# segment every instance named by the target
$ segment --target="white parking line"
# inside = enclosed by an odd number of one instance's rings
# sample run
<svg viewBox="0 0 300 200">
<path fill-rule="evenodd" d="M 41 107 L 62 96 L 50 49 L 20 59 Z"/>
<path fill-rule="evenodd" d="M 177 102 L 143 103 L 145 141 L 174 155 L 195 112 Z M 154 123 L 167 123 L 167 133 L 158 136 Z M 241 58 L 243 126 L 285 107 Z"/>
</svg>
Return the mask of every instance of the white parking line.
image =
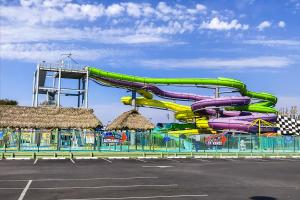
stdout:
<svg viewBox="0 0 300 200">
<path fill-rule="evenodd" d="M 260 156 L 245 156 L 244 159 L 262 159 L 264 157 Z"/>
<path fill-rule="evenodd" d="M 166 158 L 173 159 L 186 159 L 188 157 L 184 156 L 169 156 Z"/>
<path fill-rule="evenodd" d="M 146 187 L 176 187 L 179 185 L 177 184 L 170 184 L 166 185 L 124 185 L 106 186 L 100 186 L 82 187 L 63 187 L 41 188 L 30 188 L 30 190 L 58 190 L 75 189 L 91 189 L 114 188 L 129 188 Z"/>
<path fill-rule="evenodd" d="M 150 196 L 134 197 L 110 197 L 104 198 L 106 197 L 96 198 L 92 198 L 76 199 L 59 199 L 62 200 L 118 200 L 135 199 L 152 199 L 169 198 L 186 198 L 184 199 L 191 197 L 206 197 L 209 195 L 205 194 L 200 194 L 198 195 L 176 195 L 168 196 L 164 195 L 158 196 Z"/>
<path fill-rule="evenodd" d="M 130 157 L 108 157 L 108 159 L 130 159 Z"/>
<path fill-rule="evenodd" d="M 169 161 L 180 163 L 180 161 L 174 159 L 168 158 L 165 159 L 167 160 L 171 160 Z"/>
<path fill-rule="evenodd" d="M 139 159 L 134 159 L 136 160 L 144 163 L 148 163 L 144 160 L 142 159 L 137 158 Z"/>
<path fill-rule="evenodd" d="M 147 166 L 141 166 L 144 168 L 169 168 L 174 166 L 159 166 L 149 165 Z"/>
<path fill-rule="evenodd" d="M 41 159 L 46 160 L 64 160 L 67 158 L 63 157 L 44 157 Z"/>
<path fill-rule="evenodd" d="M 224 159 L 238 159 L 240 157 L 236 156 L 222 156 L 219 158 Z"/>
<path fill-rule="evenodd" d="M 98 177 L 100 178 L 95 177 L 97 178 L 93 178 L 75 179 L 36 179 L 31 181 L 41 181 L 39 182 L 48 181 L 81 181 L 98 180 L 126 180 L 143 179 L 157 179 L 160 177 Z M 8 180 L 1 180 L 0 178 L 0 182 L 16 182 L 29 181 L 28 179 L 20 180 L 22 179 L 16 180 L 12 180 L 14 179 Z M 16 189 L 18 189 L 17 187 Z"/>
<path fill-rule="evenodd" d="M 198 161 L 211 163 L 213 161 L 201 159 L 197 158 L 193 158 L 194 160 L 198 160 Z"/>
<path fill-rule="evenodd" d="M 293 158 L 300 158 L 300 156 L 290 156 Z"/>
<path fill-rule="evenodd" d="M 76 161 L 77 159 L 80 160 L 78 159 L 90 160 L 94 160 L 99 158 L 96 157 L 75 157 Z"/>
<path fill-rule="evenodd" d="M 32 180 L 29 180 L 27 184 L 23 190 L 21 194 L 18 199 L 19 200 L 23 200 L 26 194 L 26 193 L 28 190 L 32 182 Z"/>
<path fill-rule="evenodd" d="M 149 156 L 145 157 L 138 157 L 138 159 L 159 159 L 159 157 L 154 156 L 150 157 L 152 156 Z"/>
<path fill-rule="evenodd" d="M 37 163 L 38 159 L 39 158 L 36 158 L 33 164 L 34 165 Z"/>
<path fill-rule="evenodd" d="M 112 163 L 112 161 L 105 158 L 100 158 L 103 160 L 107 162 Z"/>
<path fill-rule="evenodd" d="M 288 158 L 285 156 L 269 156 L 269 158 L 273 159 L 277 159 L 280 158 L 278 159 L 284 158 Z"/>
<path fill-rule="evenodd" d="M 71 157 L 70 160 L 74 165 L 75 163 L 75 162 Z"/>
<path fill-rule="evenodd" d="M 194 156 L 194 158 L 198 159 L 201 158 L 199 159 L 206 158 L 215 158 L 212 156 Z"/>
</svg>

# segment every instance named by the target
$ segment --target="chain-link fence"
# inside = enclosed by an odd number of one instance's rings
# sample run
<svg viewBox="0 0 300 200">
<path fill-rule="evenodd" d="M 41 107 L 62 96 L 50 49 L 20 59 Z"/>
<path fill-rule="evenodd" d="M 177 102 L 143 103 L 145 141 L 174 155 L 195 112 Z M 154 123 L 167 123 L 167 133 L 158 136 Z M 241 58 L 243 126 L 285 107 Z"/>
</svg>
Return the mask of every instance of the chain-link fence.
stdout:
<svg viewBox="0 0 300 200">
<path fill-rule="evenodd" d="M 300 152 L 300 136 L 263 136 L 239 134 L 205 135 L 193 135 L 189 136 L 181 135 L 180 136 L 147 132 L 131 131 L 117 131 L 113 132 L 97 131 L 60 130 L 46 131 L 37 130 L 25 131 L 0 130 L 0 151 L 4 152 L 15 151 L 92 151 L 115 152 L 132 152 L 136 151 L 143 152 L 272 152 L 276 153 L 283 152 Z"/>
</svg>

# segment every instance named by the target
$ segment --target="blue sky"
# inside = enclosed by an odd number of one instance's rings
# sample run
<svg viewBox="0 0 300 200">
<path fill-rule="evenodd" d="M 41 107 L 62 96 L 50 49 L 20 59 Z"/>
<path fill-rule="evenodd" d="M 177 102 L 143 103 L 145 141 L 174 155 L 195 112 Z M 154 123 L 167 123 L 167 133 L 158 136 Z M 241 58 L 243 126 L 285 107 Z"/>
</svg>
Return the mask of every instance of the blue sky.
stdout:
<svg viewBox="0 0 300 200">
<path fill-rule="evenodd" d="M 49 0 L 0 0 L 0 98 L 17 99 L 21 105 L 31 105 L 32 91 L 32 77 L 37 63 L 43 60 L 54 62 L 60 58 L 63 53 L 72 53 L 74 59 L 83 65 L 88 65 L 115 72 L 152 77 L 224 77 L 235 78 L 245 82 L 250 90 L 256 91 L 271 92 L 279 97 L 278 107 L 296 105 L 300 107 L 300 5 L 300 0 L 252 0 L 186 1 L 182 0 L 172 1 L 123 1 Z M 106 123 L 122 112 L 131 108 L 120 103 L 120 97 L 128 94 L 125 90 L 110 88 L 104 88 L 91 83 L 90 104 L 100 119 Z M 141 112 L 154 121 L 171 121 L 167 117 L 168 112 L 164 111 L 142 108 Z M 209 92 L 193 88 L 179 88 L 171 87 L 170 90 L 184 91 L 189 90 L 197 93 L 210 94 Z"/>
</svg>

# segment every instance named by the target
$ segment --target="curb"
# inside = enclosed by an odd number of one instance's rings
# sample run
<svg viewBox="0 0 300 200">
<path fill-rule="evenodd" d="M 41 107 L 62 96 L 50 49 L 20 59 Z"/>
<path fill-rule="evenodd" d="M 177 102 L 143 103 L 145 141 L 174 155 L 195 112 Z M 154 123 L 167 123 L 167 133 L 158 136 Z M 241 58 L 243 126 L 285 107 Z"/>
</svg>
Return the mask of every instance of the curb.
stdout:
<svg viewBox="0 0 300 200">
<path fill-rule="evenodd" d="M 5 158 L 5 160 L 29 160 L 32 158 L 28 157 L 9 157 Z"/>
</svg>

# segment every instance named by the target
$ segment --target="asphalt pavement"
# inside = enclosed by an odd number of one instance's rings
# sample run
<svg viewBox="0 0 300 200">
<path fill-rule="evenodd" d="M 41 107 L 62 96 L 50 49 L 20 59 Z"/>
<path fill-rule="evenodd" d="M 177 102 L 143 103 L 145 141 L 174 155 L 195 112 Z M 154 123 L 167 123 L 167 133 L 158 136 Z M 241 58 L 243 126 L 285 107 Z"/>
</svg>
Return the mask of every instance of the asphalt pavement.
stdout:
<svg viewBox="0 0 300 200">
<path fill-rule="evenodd" d="M 0 160 L 0 199 L 7 200 L 35 200 L 58 199 L 62 200 L 73 199 L 83 200 L 144 199 L 156 199 L 217 200 L 241 200 L 245 199 L 252 200 L 300 200 L 300 159 L 177 159 L 173 159 L 104 159 L 83 160 L 75 159 L 53 160 Z"/>
</svg>

